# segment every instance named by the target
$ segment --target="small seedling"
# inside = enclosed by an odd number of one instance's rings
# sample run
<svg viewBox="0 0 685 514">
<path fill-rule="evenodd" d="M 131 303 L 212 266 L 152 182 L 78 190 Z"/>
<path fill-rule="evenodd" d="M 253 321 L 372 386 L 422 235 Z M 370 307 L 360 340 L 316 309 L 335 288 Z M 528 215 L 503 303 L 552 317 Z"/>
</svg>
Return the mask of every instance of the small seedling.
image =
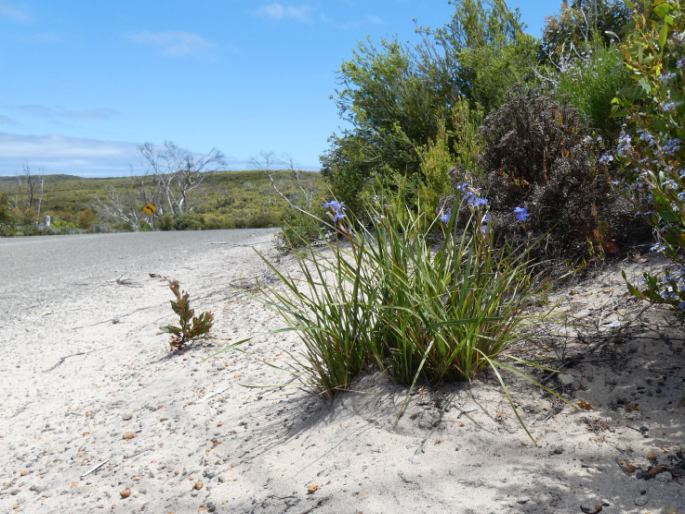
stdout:
<svg viewBox="0 0 685 514">
<path fill-rule="evenodd" d="M 179 351 L 183 349 L 188 342 L 204 337 L 207 335 L 212 327 L 214 319 L 212 312 L 208 311 L 202 313 L 196 317 L 194 316 L 195 312 L 190 306 L 189 295 L 186 291 L 181 291 L 179 282 L 175 280 L 168 280 L 169 287 L 177 299 L 170 302 L 173 312 L 179 316 L 179 325 L 167 325 L 161 328 L 162 331 L 172 335 L 169 342 L 172 351 Z"/>
</svg>

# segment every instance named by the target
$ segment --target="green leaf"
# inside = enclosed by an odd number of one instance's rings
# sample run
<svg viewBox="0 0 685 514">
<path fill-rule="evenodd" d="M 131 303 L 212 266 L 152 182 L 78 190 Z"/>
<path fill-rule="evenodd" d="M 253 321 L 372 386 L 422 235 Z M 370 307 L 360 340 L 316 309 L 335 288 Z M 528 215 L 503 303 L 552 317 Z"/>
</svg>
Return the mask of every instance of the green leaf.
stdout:
<svg viewBox="0 0 685 514">
<path fill-rule="evenodd" d="M 666 44 L 667 39 L 670 31 L 669 32 L 669 27 L 667 24 L 663 24 L 661 28 L 659 34 L 659 45 L 662 51 Z"/>
<path fill-rule="evenodd" d="M 667 3 L 662 3 L 654 6 L 654 12 L 659 18 L 664 19 L 666 15 L 668 15 L 669 14 L 671 10 L 671 6 Z"/>
</svg>

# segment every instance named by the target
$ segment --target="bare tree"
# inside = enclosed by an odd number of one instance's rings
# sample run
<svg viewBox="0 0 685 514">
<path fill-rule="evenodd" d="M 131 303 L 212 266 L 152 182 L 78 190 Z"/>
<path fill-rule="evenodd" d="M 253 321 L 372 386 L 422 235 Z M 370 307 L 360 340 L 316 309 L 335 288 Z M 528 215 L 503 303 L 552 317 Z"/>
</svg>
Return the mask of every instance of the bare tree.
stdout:
<svg viewBox="0 0 685 514">
<path fill-rule="evenodd" d="M 27 223 L 31 217 L 32 219 L 29 221 L 34 222 L 39 220 L 46 188 L 44 186 L 45 180 L 44 176 L 34 176 L 28 163 L 24 163 L 22 175 L 17 176 L 17 180 L 19 184 L 19 189 L 25 191 L 25 197 L 23 202 L 15 197 L 15 206 L 20 208 L 24 213 Z"/>
<path fill-rule="evenodd" d="M 157 204 L 156 188 L 149 188 L 149 181 L 146 176 L 138 177 L 131 175 L 125 187 L 118 189 L 112 186 L 107 186 L 105 198 L 97 199 L 93 207 L 104 217 L 125 223 L 130 226 L 132 230 L 137 231 L 140 227 L 142 221 L 152 225 L 152 219 L 144 214 L 144 206 L 149 203 Z"/>
<path fill-rule="evenodd" d="M 218 170 L 224 163 L 224 155 L 215 147 L 205 154 L 194 154 L 182 149 L 172 142 L 166 141 L 160 148 L 148 142 L 139 147 L 140 153 L 146 165 L 156 184 L 159 203 L 160 213 L 167 213 L 173 215 L 179 215 L 192 210 L 191 193 L 201 185 L 205 178 L 207 172 Z"/>
<path fill-rule="evenodd" d="M 252 160 L 252 164 L 255 169 L 262 170 L 267 176 L 275 192 L 293 209 L 311 211 L 313 202 L 316 192 L 314 188 L 306 185 L 302 171 L 295 168 L 293 160 L 289 157 L 277 158 L 273 152 L 261 152 L 260 157 Z M 275 169 L 287 170 L 292 178 L 299 192 L 297 196 L 292 198 L 283 192 L 274 174 Z"/>
</svg>

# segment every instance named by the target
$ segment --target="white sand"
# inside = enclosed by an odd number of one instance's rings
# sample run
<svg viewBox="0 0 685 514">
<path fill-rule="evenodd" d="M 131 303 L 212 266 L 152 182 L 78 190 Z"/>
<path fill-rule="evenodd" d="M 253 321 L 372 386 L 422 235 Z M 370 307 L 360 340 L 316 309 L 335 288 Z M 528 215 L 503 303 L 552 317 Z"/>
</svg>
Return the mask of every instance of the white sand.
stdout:
<svg viewBox="0 0 685 514">
<path fill-rule="evenodd" d="M 0 429 L 0 512 L 53 513 L 141 512 L 302 513 L 504 512 L 573 513 L 604 499 L 603 512 L 685 512 L 685 476 L 677 476 L 685 444 L 685 363 L 683 329 L 670 314 L 654 307 L 628 326 L 642 306 L 629 300 L 616 270 L 603 272 L 588 283 L 555 295 L 564 310 L 581 319 L 588 334 L 601 330 L 606 339 L 569 340 L 568 354 L 586 356 L 563 372 L 568 395 L 591 402 L 593 410 L 575 412 L 526 385 L 515 381 L 512 388 L 539 446 L 534 446 L 519 427 L 493 380 L 418 392 L 398 427 L 392 425 L 405 391 L 378 373 L 361 378 L 353 391 L 326 405 L 300 390 L 296 381 L 277 389 L 245 387 L 286 383 L 290 375 L 267 366 L 264 361 L 284 366 L 299 344 L 295 335 L 268 335 L 281 322 L 261 305 L 257 283 L 270 278 L 249 244 L 270 253 L 271 231 L 224 231 L 220 232 L 132 234 L 0 240 L 0 310 L 2 414 Z M 217 321 L 211 342 L 178 356 L 169 356 L 166 336 L 158 334 L 158 326 L 174 321 L 168 303 L 170 293 L 160 276 L 176 277 L 190 293 L 196 310 L 213 309 Z M 672 469 L 646 481 L 621 470 L 617 458 L 644 470 L 655 465 L 648 456 Z M 242 350 L 211 357 L 222 344 L 252 335 L 256 337 Z M 549 325 L 550 341 L 561 328 Z M 99 469 L 82 478 L 85 473 L 105 461 Z"/>
</svg>

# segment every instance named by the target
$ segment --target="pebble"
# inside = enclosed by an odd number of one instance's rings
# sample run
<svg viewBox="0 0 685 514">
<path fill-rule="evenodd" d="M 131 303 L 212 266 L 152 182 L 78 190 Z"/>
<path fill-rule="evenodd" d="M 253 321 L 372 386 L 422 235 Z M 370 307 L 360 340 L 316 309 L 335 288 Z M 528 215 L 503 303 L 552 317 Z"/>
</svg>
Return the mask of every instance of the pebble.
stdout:
<svg viewBox="0 0 685 514">
<path fill-rule="evenodd" d="M 126 488 L 121 491 L 120 492 L 120 497 L 123 499 L 129 498 L 131 494 L 131 490 L 128 488 Z"/>
<path fill-rule="evenodd" d="M 670 471 L 666 471 L 656 475 L 655 479 L 656 481 L 664 483 L 669 482 L 673 480 L 673 476 Z"/>
<path fill-rule="evenodd" d="M 216 511 L 216 506 L 213 502 L 209 501 L 210 502 L 206 502 L 206 507 L 208 511 L 209 512 L 211 513 Z"/>
<path fill-rule="evenodd" d="M 597 514 L 603 510 L 603 502 L 598 500 L 591 500 L 581 504 L 580 507 L 581 511 L 586 514 Z"/>
<path fill-rule="evenodd" d="M 575 383 L 575 377 L 572 375 L 565 373 L 560 373 L 556 376 L 560 384 L 565 387 L 569 387 Z"/>
<path fill-rule="evenodd" d="M 647 504 L 648 500 L 649 499 L 645 496 L 638 496 L 634 501 L 634 502 L 636 506 L 644 506 Z"/>
<path fill-rule="evenodd" d="M 132 415 L 131 413 L 126 413 L 122 415 L 122 420 L 127 421 L 131 420 L 133 416 Z"/>
</svg>

